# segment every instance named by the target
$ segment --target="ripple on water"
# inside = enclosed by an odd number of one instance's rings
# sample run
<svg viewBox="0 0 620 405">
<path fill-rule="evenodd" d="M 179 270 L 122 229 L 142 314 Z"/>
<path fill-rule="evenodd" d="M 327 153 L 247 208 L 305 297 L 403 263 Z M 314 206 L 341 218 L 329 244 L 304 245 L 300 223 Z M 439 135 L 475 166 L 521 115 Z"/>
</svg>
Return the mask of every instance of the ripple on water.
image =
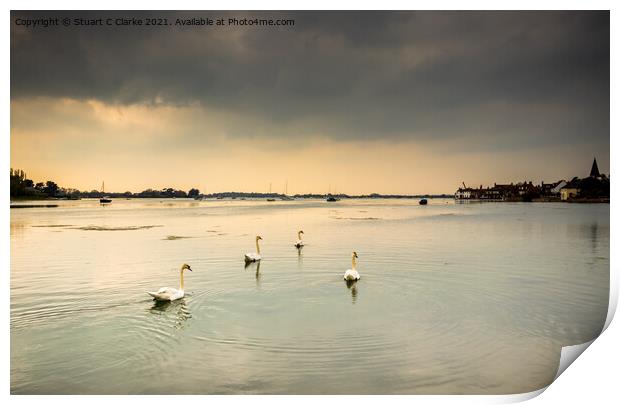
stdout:
<svg viewBox="0 0 620 405">
<path fill-rule="evenodd" d="M 71 228 L 74 229 L 88 231 L 119 231 L 138 230 L 149 229 L 158 227 L 162 227 L 162 225 L 152 225 L 130 226 L 107 226 L 91 225 L 83 226 Z"/>
</svg>

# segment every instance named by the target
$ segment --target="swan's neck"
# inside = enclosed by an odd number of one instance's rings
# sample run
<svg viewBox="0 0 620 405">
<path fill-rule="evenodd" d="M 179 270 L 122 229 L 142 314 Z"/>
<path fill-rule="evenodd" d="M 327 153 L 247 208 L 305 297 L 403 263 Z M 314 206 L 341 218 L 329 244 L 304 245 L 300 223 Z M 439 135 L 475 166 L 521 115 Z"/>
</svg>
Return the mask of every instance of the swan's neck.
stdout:
<svg viewBox="0 0 620 405">
<path fill-rule="evenodd" d="M 180 272 L 180 290 L 184 290 L 184 272 L 182 269 Z"/>
<path fill-rule="evenodd" d="M 302 239 L 301 232 L 298 232 L 298 240 L 301 240 Z"/>
<path fill-rule="evenodd" d="M 259 240 L 257 238 L 256 240 L 256 246 L 257 254 L 260 254 Z"/>
<path fill-rule="evenodd" d="M 352 270 L 356 270 L 356 259 L 353 255 L 352 258 Z"/>
</svg>

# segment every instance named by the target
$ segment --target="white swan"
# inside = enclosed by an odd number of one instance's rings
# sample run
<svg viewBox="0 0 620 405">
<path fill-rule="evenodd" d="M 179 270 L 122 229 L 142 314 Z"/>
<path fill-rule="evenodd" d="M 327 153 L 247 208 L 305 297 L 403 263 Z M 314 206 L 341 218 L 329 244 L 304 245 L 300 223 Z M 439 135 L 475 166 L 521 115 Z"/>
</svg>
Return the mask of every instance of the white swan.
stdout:
<svg viewBox="0 0 620 405">
<path fill-rule="evenodd" d="M 256 253 L 246 253 L 244 258 L 246 263 L 255 262 L 260 261 L 262 257 L 261 257 L 259 244 L 258 240 L 262 240 L 262 236 L 256 236 Z"/>
<path fill-rule="evenodd" d="M 298 249 L 303 247 L 304 245 L 303 241 L 302 240 L 302 236 L 300 235 L 304 234 L 304 231 L 302 230 L 301 229 L 298 233 L 298 239 L 294 245 Z"/>
<path fill-rule="evenodd" d="M 360 279 L 360 274 L 357 272 L 356 267 L 356 259 L 358 256 L 356 252 L 352 252 L 352 268 L 348 270 L 344 273 L 344 280 L 349 281 L 356 281 Z"/>
<path fill-rule="evenodd" d="M 183 264 L 180 271 L 180 287 L 178 290 L 173 288 L 168 287 L 164 287 L 160 288 L 157 292 L 146 292 L 151 296 L 158 301 L 173 301 L 184 297 L 184 270 L 193 271 L 188 264 Z"/>
</svg>

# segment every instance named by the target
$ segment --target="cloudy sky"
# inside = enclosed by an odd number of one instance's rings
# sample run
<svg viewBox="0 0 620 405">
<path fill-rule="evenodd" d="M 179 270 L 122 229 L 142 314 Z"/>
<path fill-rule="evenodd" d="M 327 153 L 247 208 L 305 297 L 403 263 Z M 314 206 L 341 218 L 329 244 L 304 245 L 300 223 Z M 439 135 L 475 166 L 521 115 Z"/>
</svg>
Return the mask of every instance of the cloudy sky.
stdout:
<svg viewBox="0 0 620 405">
<path fill-rule="evenodd" d="M 587 175 L 594 155 L 602 172 L 609 173 L 609 12 L 171 12 L 11 12 L 11 166 L 25 170 L 35 181 L 51 179 L 64 186 L 90 190 L 99 187 L 103 179 L 110 191 L 138 191 L 150 187 L 198 188 L 206 192 L 237 190 L 266 192 L 272 182 L 273 191 L 283 192 L 287 180 L 289 194 L 334 191 L 349 193 L 452 193 L 462 181 L 472 185 L 528 180 L 539 182 Z M 61 26 L 35 29 L 16 25 L 16 19 L 55 17 L 79 18 L 164 17 L 173 25 L 177 18 L 294 18 L 294 26 L 278 27 L 234 26 L 92 27 Z"/>
</svg>

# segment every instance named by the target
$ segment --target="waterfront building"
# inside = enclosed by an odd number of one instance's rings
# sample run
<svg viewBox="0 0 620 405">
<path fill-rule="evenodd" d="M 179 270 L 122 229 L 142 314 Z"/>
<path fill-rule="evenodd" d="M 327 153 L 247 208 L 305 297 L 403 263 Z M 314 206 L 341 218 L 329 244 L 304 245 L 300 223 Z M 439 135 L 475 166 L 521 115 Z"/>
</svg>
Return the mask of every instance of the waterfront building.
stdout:
<svg viewBox="0 0 620 405">
<path fill-rule="evenodd" d="M 571 186 L 567 185 L 560 190 L 560 196 L 562 201 L 567 201 L 571 199 L 576 198 L 579 194 L 580 189 L 573 185 L 571 185 Z"/>
<path fill-rule="evenodd" d="M 554 195 L 559 195 L 561 191 L 561 189 L 568 183 L 564 180 L 560 180 L 562 181 L 557 182 L 553 188 L 552 187 L 551 193 Z"/>
<path fill-rule="evenodd" d="M 473 189 L 469 188 L 460 188 L 456 191 L 455 195 L 455 199 L 460 200 L 467 200 L 472 199 L 472 195 Z"/>
</svg>

